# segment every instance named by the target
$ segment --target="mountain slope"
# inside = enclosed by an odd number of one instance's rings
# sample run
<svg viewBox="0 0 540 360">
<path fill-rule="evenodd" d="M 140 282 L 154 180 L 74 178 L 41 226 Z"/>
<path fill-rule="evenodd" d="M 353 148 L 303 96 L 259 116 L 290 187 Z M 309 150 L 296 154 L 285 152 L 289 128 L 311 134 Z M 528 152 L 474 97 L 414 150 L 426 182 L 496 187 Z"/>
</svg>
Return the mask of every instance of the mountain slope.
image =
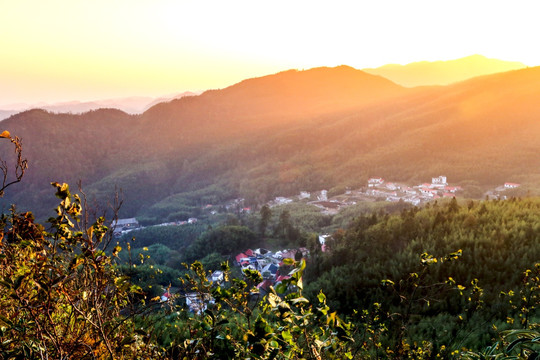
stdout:
<svg viewBox="0 0 540 360">
<path fill-rule="evenodd" d="M 404 86 L 410 87 L 430 85 L 446 85 L 479 76 L 519 69 L 527 67 L 519 62 L 512 62 L 495 59 L 490 59 L 480 55 L 474 55 L 454 60 L 429 62 L 428 61 L 416 62 L 405 65 L 390 64 L 377 68 L 362 69 L 368 73 L 382 76 Z"/>
<path fill-rule="evenodd" d="M 361 187 L 370 176 L 382 176 L 399 181 L 425 181 L 433 176 L 444 174 L 453 182 L 495 185 L 505 181 L 532 181 L 540 177 L 540 145 L 537 140 L 540 136 L 540 68 L 530 68 L 476 78 L 444 87 L 406 89 L 387 80 L 347 67 L 338 67 L 286 72 L 245 81 L 227 88 L 156 105 L 140 116 L 132 116 L 116 110 L 99 110 L 80 115 L 53 114 L 37 110 L 15 115 L 3 123 L 5 129 L 23 138 L 30 168 L 24 182 L 12 188 L 3 202 L 5 208 L 11 200 L 34 209 L 39 203 L 44 213 L 51 208 L 45 199 L 50 181 L 68 181 L 73 184 L 80 178 L 88 194 L 99 199 L 112 194 L 116 185 L 123 189 L 124 204 L 121 215 L 171 218 L 199 209 L 202 204 L 220 202 L 235 196 L 241 196 L 251 203 L 261 203 L 274 196 L 295 194 L 300 190 L 317 190 L 339 186 Z M 5 146 L 0 153 L 8 154 Z"/>
<path fill-rule="evenodd" d="M 149 139 L 156 135 L 163 139 L 162 143 L 181 141 L 185 144 L 202 141 L 209 142 L 228 136 L 244 136 L 246 131 L 267 130 L 278 127 L 313 119 L 324 114 L 335 113 L 400 96 L 409 91 L 383 78 L 365 73 L 347 66 L 341 66 L 334 68 L 317 68 L 304 71 L 291 70 L 259 78 L 249 79 L 224 89 L 208 91 L 197 97 L 190 97 L 156 105 L 142 115 L 142 126 L 138 131 L 150 134 Z"/>
</svg>

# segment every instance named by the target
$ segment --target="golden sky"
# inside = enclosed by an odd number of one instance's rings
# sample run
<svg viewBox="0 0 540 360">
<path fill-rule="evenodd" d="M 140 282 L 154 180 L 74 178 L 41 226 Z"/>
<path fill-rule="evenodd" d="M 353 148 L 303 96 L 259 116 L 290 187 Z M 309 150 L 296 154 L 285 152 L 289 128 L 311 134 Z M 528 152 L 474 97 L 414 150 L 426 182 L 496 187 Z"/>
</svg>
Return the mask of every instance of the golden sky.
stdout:
<svg viewBox="0 0 540 360">
<path fill-rule="evenodd" d="M 453 1 L 424 0 L 420 1 L 388 0 L 358 1 L 276 0 L 270 1 L 136 0 L 0 0 L 0 105 L 18 102 L 89 100 L 129 96 L 160 96 L 190 90 L 201 90 L 226 87 L 246 78 L 265 75 L 292 68 L 303 69 L 319 66 L 349 65 L 359 69 L 393 63 L 405 64 L 413 61 L 454 59 L 474 54 L 511 61 L 520 61 L 530 66 L 540 65 L 538 1 L 457 0 Z"/>
</svg>

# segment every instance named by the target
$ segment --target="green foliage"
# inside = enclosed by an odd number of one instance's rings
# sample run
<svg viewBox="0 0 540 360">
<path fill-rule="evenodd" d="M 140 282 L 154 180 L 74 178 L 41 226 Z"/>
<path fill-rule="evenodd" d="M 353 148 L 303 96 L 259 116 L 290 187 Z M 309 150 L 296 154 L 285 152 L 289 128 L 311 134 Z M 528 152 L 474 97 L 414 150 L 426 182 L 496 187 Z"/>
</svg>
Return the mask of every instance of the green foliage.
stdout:
<svg viewBox="0 0 540 360">
<path fill-rule="evenodd" d="M 261 359 L 425 359 L 448 358 L 479 359 L 536 359 L 539 345 L 537 308 L 540 297 L 540 264 L 529 266 L 529 270 L 506 273 L 504 278 L 497 278 L 489 260 L 499 250 L 507 252 L 493 264 L 516 268 L 538 259 L 537 229 L 538 201 L 528 200 L 459 204 L 454 201 L 421 209 L 404 210 L 400 215 L 361 215 L 350 230 L 337 232 L 328 241 L 330 252 L 315 254 L 320 263 L 312 267 L 318 275 L 317 281 L 310 278 L 305 259 L 283 261 L 290 268 L 289 277 L 264 294 L 255 286 L 263 280 L 260 272 L 247 270 L 241 278 L 234 278 L 227 263 L 220 263 L 225 282 L 218 284 L 208 281 L 209 273 L 200 261 L 195 262 L 182 273 L 164 266 L 169 249 L 161 244 L 131 250 L 132 240 L 107 251 L 110 239 L 102 217 L 85 229 L 83 208 L 79 196 L 71 194 L 67 185 L 54 183 L 60 201 L 56 217 L 51 218 L 49 231 L 34 221 L 31 214 L 13 211 L 2 217 L 3 232 L 0 245 L 0 358 L 60 358 Z M 188 248 L 202 253 L 202 244 L 221 251 L 206 255 L 203 260 L 213 271 L 225 254 L 233 253 L 254 239 L 255 233 L 242 226 L 224 226 L 208 230 Z M 201 302 L 198 310 L 191 314 L 185 307 L 183 299 Z M 171 285 L 178 289 L 168 301 L 160 302 L 162 287 L 172 292 Z M 490 234 L 494 247 L 482 241 L 483 232 Z M 500 335 L 500 341 L 486 348 L 483 344 Z M 525 249 L 521 250 L 512 242 L 515 237 Z M 503 329 L 487 330 L 495 322 Z M 126 250 L 129 256 L 122 261 L 118 257 Z M 501 263 L 507 256 L 513 265 Z M 461 226 L 471 215 L 476 219 Z M 307 241 L 315 248 L 316 237 Z M 473 243 L 465 241 L 475 234 Z"/>
<path fill-rule="evenodd" d="M 83 211 L 79 197 L 70 193 L 68 185 L 53 183 L 60 203 L 56 210 L 57 216 L 49 219 L 50 231 L 35 222 L 31 213 L 17 213 L 14 208 L 9 215 L 3 215 L 1 221 L 2 235 L 0 245 L 0 359 L 18 358 L 52 358 L 57 359 L 78 358 L 82 359 L 101 358 L 136 358 L 153 355 L 153 350 L 147 347 L 143 337 L 135 331 L 131 315 L 121 316 L 121 312 L 129 308 L 131 296 L 141 291 L 114 270 L 113 258 L 104 251 L 108 244 L 107 232 L 103 218 L 98 218 L 96 222 L 87 228 L 79 229 L 83 218 Z M 114 256 L 122 249 L 118 246 L 113 249 Z"/>
<path fill-rule="evenodd" d="M 139 248 L 145 247 L 149 247 L 155 244 L 160 244 L 176 251 L 182 252 L 190 245 L 207 229 L 207 225 L 198 223 L 194 224 L 189 224 L 181 226 L 150 226 L 140 230 L 123 235 L 120 240 L 123 245 L 135 238 L 133 245 Z"/>
<path fill-rule="evenodd" d="M 540 332 L 533 330 L 509 330 L 501 332 L 501 340 L 486 348 L 480 352 L 466 351 L 461 354 L 461 359 L 472 360 L 496 359 L 505 360 L 516 360 L 520 359 L 525 360 L 536 360 L 540 358 Z"/>
<path fill-rule="evenodd" d="M 180 326 L 190 329 L 190 341 L 185 340 L 181 333 L 171 341 L 169 353 L 181 358 L 220 359 L 302 359 L 306 358 L 323 359 L 333 359 L 352 358 L 351 348 L 352 340 L 351 336 L 352 325 L 342 319 L 326 305 L 326 298 L 322 292 L 318 296 L 317 305 L 311 305 L 302 294 L 302 275 L 305 268 L 305 261 L 298 262 L 290 261 L 294 268 L 289 279 L 263 297 L 253 285 L 263 280 L 258 272 L 245 271 L 245 280 L 231 279 L 230 284 L 213 286 L 207 279 L 203 266 L 197 262 L 191 265 L 192 275 L 186 277 L 190 291 L 197 293 L 202 298 L 210 296 L 215 300 L 215 304 L 200 314 L 187 318 L 179 313 L 173 331 Z M 225 278 L 228 278 L 228 267 L 225 262 L 221 269 L 225 271 Z M 166 339 L 172 339 L 169 334 Z"/>
<path fill-rule="evenodd" d="M 205 257 L 210 252 L 215 252 L 223 256 L 233 256 L 249 247 L 253 242 L 256 237 L 256 234 L 246 227 L 234 225 L 225 225 L 217 228 L 208 230 L 204 233 L 185 250 L 185 258 L 188 263 Z"/>
<path fill-rule="evenodd" d="M 540 259 L 540 244 L 537 240 L 540 232 L 540 199 L 513 199 L 506 201 L 470 202 L 464 205 L 454 201 L 433 204 L 422 209 L 409 209 L 395 215 L 366 214 L 358 216 L 352 227 L 346 231 L 336 232 L 327 242 L 328 253 L 318 253 L 316 263 L 308 268 L 306 274 L 306 296 L 313 300 L 320 289 L 324 289 L 330 305 L 345 314 L 351 314 L 353 309 L 369 309 L 373 303 L 382 304 L 382 309 L 389 314 L 411 314 L 406 322 L 408 344 L 428 339 L 434 347 L 445 345 L 447 349 L 478 348 L 487 345 L 497 333 L 486 324 L 501 324 L 501 331 L 510 326 L 528 327 L 531 322 L 538 323 L 538 284 L 534 282 L 535 263 Z M 391 333 L 405 325 L 390 321 L 386 326 L 394 329 L 381 339 L 382 344 L 398 337 Z M 439 261 L 461 249 L 460 261 L 446 262 Z M 418 255 L 422 253 L 433 254 L 422 259 L 429 271 L 418 267 Z M 408 312 L 403 309 L 407 299 L 427 299 L 421 304 L 413 301 Z M 380 283 L 387 278 L 397 285 L 381 290 Z M 410 278 L 411 274 L 418 274 L 422 283 Z M 436 290 L 438 285 L 447 290 L 439 289 L 429 296 L 428 289 Z M 453 289 L 445 286 L 449 282 L 455 285 Z M 532 269 L 533 273 L 529 272 L 523 273 L 524 269 Z M 389 293 L 388 288 L 396 289 Z"/>
</svg>

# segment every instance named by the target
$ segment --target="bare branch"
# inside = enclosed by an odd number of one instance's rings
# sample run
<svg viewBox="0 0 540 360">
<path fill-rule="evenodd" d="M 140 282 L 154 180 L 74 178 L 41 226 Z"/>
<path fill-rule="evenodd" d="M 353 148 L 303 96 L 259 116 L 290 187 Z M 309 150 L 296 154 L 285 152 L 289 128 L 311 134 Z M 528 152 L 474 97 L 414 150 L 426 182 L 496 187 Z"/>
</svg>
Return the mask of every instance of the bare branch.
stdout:
<svg viewBox="0 0 540 360">
<path fill-rule="evenodd" d="M 9 139 L 14 146 L 14 150 L 16 155 L 15 172 L 13 181 L 9 179 L 9 169 L 8 165 L 6 161 L 0 158 L 0 170 L 2 173 L 2 181 L 0 187 L 0 197 L 4 196 L 4 190 L 8 187 L 12 185 L 21 181 L 23 177 L 28 166 L 27 159 L 23 159 L 22 154 L 22 142 L 20 138 L 16 136 L 13 139 L 8 131 L 5 131 L 0 134 L 0 138 L 4 138 Z"/>
</svg>

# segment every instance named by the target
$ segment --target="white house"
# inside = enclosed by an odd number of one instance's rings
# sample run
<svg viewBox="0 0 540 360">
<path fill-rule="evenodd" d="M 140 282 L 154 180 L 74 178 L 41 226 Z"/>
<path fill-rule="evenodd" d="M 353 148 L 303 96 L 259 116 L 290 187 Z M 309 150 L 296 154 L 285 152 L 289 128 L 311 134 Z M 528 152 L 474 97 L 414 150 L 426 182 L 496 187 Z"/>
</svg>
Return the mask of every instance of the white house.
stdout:
<svg viewBox="0 0 540 360">
<path fill-rule="evenodd" d="M 521 185 L 520 184 L 507 182 L 504 184 L 504 188 L 507 189 L 512 189 L 517 188 Z"/>
<path fill-rule="evenodd" d="M 309 199 L 311 195 L 310 192 L 305 191 L 301 191 L 299 197 L 299 199 Z"/>
<path fill-rule="evenodd" d="M 436 190 L 424 187 L 423 187 L 418 190 L 424 195 L 429 197 L 433 197 L 438 194 Z"/>
<path fill-rule="evenodd" d="M 410 203 L 415 206 L 419 205 L 421 203 L 421 199 L 417 197 L 409 197 L 405 199 L 404 200 L 404 201 Z"/>
<path fill-rule="evenodd" d="M 409 187 L 405 187 L 401 189 L 403 190 L 402 191 L 407 194 L 410 195 L 416 195 L 417 193 L 417 191 Z"/>
<path fill-rule="evenodd" d="M 368 187 L 375 187 L 383 184 L 384 183 L 384 179 L 380 178 L 370 178 L 368 181 Z"/>
<path fill-rule="evenodd" d="M 112 221 L 111 226 L 113 228 L 119 227 L 120 228 L 132 228 L 139 227 L 139 222 L 135 219 L 137 218 L 128 218 L 124 219 L 120 219 Z"/>
<path fill-rule="evenodd" d="M 211 276 L 211 281 L 214 283 L 221 283 L 224 279 L 224 275 L 222 271 L 214 271 Z"/>
<path fill-rule="evenodd" d="M 275 203 L 279 205 L 281 204 L 285 204 L 293 202 L 293 200 L 288 198 L 282 197 L 276 197 L 274 200 Z"/>
<path fill-rule="evenodd" d="M 390 192 L 382 190 L 374 189 L 372 190 L 368 190 L 368 195 L 375 196 L 384 197 L 393 196 L 397 196 L 397 192 L 396 191 Z"/>
<path fill-rule="evenodd" d="M 327 201 L 328 199 L 327 194 L 327 190 L 321 190 L 320 195 L 317 196 L 317 199 L 320 201 Z"/>
<path fill-rule="evenodd" d="M 323 234 L 325 235 L 319 235 L 319 242 L 321 245 L 325 245 L 326 241 L 326 239 L 330 237 L 332 235 L 327 234 Z"/>
<path fill-rule="evenodd" d="M 112 230 L 113 228 L 113 233 L 115 236 L 119 236 L 124 233 L 128 231 L 130 231 L 139 227 L 140 226 L 138 221 L 134 218 L 128 218 L 124 219 L 119 219 L 112 221 L 111 226 Z"/>
<path fill-rule="evenodd" d="M 446 186 L 445 185 L 444 190 L 449 193 L 454 193 L 460 189 L 459 187 L 453 186 Z"/>
<path fill-rule="evenodd" d="M 171 295 L 168 289 L 166 289 L 161 297 L 161 302 L 165 302 L 169 301 L 169 300 L 171 296 Z"/>
<path fill-rule="evenodd" d="M 204 312 L 207 308 L 207 303 L 215 303 L 214 299 L 208 294 L 205 294 L 193 292 L 194 293 L 188 293 L 185 295 L 186 305 L 188 306 L 190 311 L 198 315 Z"/>
<path fill-rule="evenodd" d="M 432 182 L 431 187 L 434 188 L 443 188 L 448 185 L 446 176 L 438 176 L 440 177 L 432 178 Z"/>
</svg>

